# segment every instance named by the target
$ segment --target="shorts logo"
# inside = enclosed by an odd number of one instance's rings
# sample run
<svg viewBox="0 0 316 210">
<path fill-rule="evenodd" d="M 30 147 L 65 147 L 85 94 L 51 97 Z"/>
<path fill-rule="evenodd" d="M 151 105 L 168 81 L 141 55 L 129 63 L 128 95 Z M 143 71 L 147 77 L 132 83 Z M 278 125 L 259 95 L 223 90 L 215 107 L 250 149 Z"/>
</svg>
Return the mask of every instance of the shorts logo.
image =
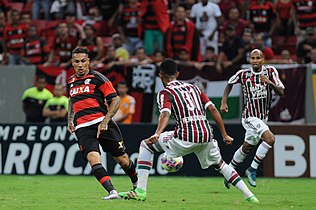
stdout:
<svg viewBox="0 0 316 210">
<path fill-rule="evenodd" d="M 83 149 L 82 145 L 79 145 L 79 146 L 80 151 L 84 150 Z"/>
<path fill-rule="evenodd" d="M 124 148 L 123 147 L 123 141 L 119 141 L 121 142 L 118 142 L 119 146 L 118 149 Z"/>
<path fill-rule="evenodd" d="M 259 129 L 261 126 L 259 123 L 256 127 Z"/>
</svg>

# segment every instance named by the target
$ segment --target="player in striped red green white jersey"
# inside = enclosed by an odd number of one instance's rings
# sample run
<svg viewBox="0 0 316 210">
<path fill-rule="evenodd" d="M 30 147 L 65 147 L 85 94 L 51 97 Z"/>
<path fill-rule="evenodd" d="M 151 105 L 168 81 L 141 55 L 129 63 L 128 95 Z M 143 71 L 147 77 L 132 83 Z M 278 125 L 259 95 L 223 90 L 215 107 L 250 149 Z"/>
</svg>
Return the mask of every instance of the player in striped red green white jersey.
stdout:
<svg viewBox="0 0 316 210">
<path fill-rule="evenodd" d="M 251 148 L 259 143 L 262 138 L 262 142 L 259 146 L 251 166 L 245 171 L 249 183 L 251 186 L 256 187 L 256 172 L 258 167 L 275 141 L 275 137 L 266 124 L 268 119 L 269 112 L 272 94 L 272 90 L 282 96 L 284 93 L 284 86 L 279 77 L 278 72 L 274 66 L 263 66 L 264 57 L 262 51 L 255 49 L 250 54 L 250 59 L 251 67 L 247 69 L 243 69 L 239 71 L 229 79 L 228 83 L 224 91 L 220 110 L 228 113 L 227 98 L 234 84 L 241 83 L 242 87 L 243 95 L 244 109 L 242 115 L 242 124 L 246 131 L 244 143 L 235 153 L 231 161 L 230 165 L 235 168 L 245 159 Z M 229 188 L 229 183 L 226 179 L 224 182 L 226 187 Z"/>
<path fill-rule="evenodd" d="M 249 189 L 234 169 L 223 161 L 217 142 L 213 137 L 211 126 L 206 118 L 206 109 L 209 110 L 213 118 L 220 130 L 224 141 L 228 144 L 231 144 L 233 140 L 226 132 L 223 121 L 218 111 L 215 106 L 204 93 L 200 91 L 198 87 L 187 83 L 179 82 L 177 79 L 179 75 L 175 61 L 171 59 L 166 59 L 161 63 L 159 75 L 165 87 L 158 95 L 158 102 L 160 113 L 158 125 L 155 134 L 141 142 L 138 159 L 138 184 L 136 189 L 128 192 L 122 192 L 118 194 L 123 198 L 142 201 L 146 200 L 148 176 L 152 166 L 153 156 L 154 152 L 165 152 L 167 156 L 172 159 L 193 153 L 197 156 L 201 166 L 204 169 L 213 166 L 228 180 L 237 188 L 242 191 L 247 201 L 253 203 L 258 203 L 259 201 Z M 163 132 L 168 124 L 171 114 L 173 114 L 176 120 L 176 126 L 175 131 Z"/>
</svg>

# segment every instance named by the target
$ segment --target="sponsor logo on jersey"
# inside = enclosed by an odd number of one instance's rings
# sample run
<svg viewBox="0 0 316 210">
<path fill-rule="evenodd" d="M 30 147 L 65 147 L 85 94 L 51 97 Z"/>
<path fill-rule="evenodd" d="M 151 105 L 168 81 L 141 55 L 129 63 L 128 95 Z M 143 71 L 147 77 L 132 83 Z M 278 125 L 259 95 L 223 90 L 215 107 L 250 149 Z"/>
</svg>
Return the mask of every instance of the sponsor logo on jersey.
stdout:
<svg viewBox="0 0 316 210">
<path fill-rule="evenodd" d="M 90 93 L 90 87 L 87 85 L 82 85 L 78 87 L 74 87 L 70 89 L 70 95 L 71 97 L 82 94 L 86 93 Z"/>
</svg>

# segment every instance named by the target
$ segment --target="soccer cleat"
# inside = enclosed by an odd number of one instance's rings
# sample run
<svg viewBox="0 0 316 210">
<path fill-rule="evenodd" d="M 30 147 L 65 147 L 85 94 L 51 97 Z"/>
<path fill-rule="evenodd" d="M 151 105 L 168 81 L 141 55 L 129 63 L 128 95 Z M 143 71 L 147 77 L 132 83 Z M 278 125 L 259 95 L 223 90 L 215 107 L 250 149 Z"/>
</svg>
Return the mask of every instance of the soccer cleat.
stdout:
<svg viewBox="0 0 316 210">
<path fill-rule="evenodd" d="M 245 171 L 245 175 L 247 176 L 248 182 L 252 187 L 256 187 L 256 170 L 250 167 Z"/>
<path fill-rule="evenodd" d="M 227 189 L 230 189 L 230 186 L 231 184 L 228 180 L 224 179 L 224 184 Z"/>
<path fill-rule="evenodd" d="M 127 192 L 120 192 L 118 195 L 122 198 L 130 200 L 130 199 L 140 201 L 145 201 L 146 199 L 146 191 L 143 190 L 139 188 L 135 188 L 137 189 Z"/>
<path fill-rule="evenodd" d="M 254 196 L 256 195 L 253 195 L 245 200 L 249 203 L 260 203 L 259 200 Z"/>
<path fill-rule="evenodd" d="M 121 199 L 121 198 L 118 194 L 116 190 L 112 190 L 108 195 L 109 196 L 105 196 L 101 198 L 104 200 L 108 200 L 117 199 Z"/>
</svg>

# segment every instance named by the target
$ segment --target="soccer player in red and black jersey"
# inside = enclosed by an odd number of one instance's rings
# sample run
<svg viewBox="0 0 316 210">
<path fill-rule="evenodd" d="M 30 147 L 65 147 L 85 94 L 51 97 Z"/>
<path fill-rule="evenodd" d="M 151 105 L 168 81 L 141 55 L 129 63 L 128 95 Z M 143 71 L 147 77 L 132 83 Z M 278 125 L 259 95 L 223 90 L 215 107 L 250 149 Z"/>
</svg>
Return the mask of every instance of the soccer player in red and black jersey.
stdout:
<svg viewBox="0 0 316 210">
<path fill-rule="evenodd" d="M 263 52 L 255 48 L 250 54 L 250 58 L 251 68 L 240 70 L 230 78 L 224 92 L 221 104 L 220 110 L 228 113 L 227 98 L 232 89 L 233 85 L 237 83 L 241 83 L 243 92 L 244 102 L 244 108 L 242 116 L 242 124 L 246 131 L 245 140 L 242 146 L 236 151 L 230 164 L 235 169 L 246 157 L 252 148 L 259 143 L 262 138 L 262 142 L 259 146 L 250 167 L 245 171 L 249 183 L 251 186 L 256 187 L 256 172 L 259 165 L 273 145 L 275 141 L 275 137 L 266 124 L 267 123 L 271 100 L 273 89 L 277 94 L 282 96 L 284 93 L 284 86 L 280 80 L 276 68 L 272 66 L 262 66 L 264 59 Z M 224 182 L 226 187 L 229 188 L 230 183 L 225 180 Z"/>
<path fill-rule="evenodd" d="M 25 64 L 40 64 L 44 63 L 45 59 L 45 58 L 49 52 L 49 48 L 46 42 L 42 37 L 38 36 L 37 29 L 35 25 L 30 25 L 28 29 L 27 34 L 28 35 L 24 43 L 23 48 L 23 53 L 24 57 L 20 58 L 24 61 Z"/>
<path fill-rule="evenodd" d="M 142 201 L 146 200 L 147 183 L 150 170 L 152 165 L 153 155 L 154 152 L 165 152 L 168 158 L 172 159 L 193 153 L 197 156 L 201 166 L 204 169 L 213 166 L 229 180 L 240 190 L 242 191 L 248 202 L 255 203 L 259 202 L 252 192 L 248 188 L 234 169 L 223 161 L 217 142 L 213 137 L 212 129 L 210 124 L 206 117 L 206 110 L 209 110 L 213 118 L 220 130 L 224 141 L 228 144 L 231 144 L 233 140 L 226 132 L 222 118 L 215 106 L 209 99 L 197 86 L 179 81 L 177 79 L 179 75 L 176 62 L 171 59 L 165 59 L 160 66 L 160 77 L 165 87 L 157 96 L 157 100 L 160 112 L 158 126 L 154 135 L 147 139 L 142 141 L 139 149 L 138 166 L 138 175 L 139 181 L 136 189 L 132 191 L 118 193 L 122 198 Z M 176 127 L 174 131 L 164 132 L 170 118 L 172 113 L 176 121 Z"/>
<path fill-rule="evenodd" d="M 14 65 L 15 64 L 22 64 L 21 55 L 23 49 L 23 45 L 27 35 L 27 30 L 29 26 L 25 24 L 20 21 L 20 12 L 17 10 L 12 10 L 11 14 L 11 18 L 12 20 L 11 24 L 7 24 L 4 29 L 3 36 L 5 44 L 4 57 L 8 59 L 8 64 Z"/>
<path fill-rule="evenodd" d="M 93 173 L 100 183 L 109 193 L 109 195 L 101 198 L 105 200 L 120 198 L 111 182 L 110 176 L 101 163 L 99 144 L 105 152 L 109 152 L 120 165 L 131 180 L 134 187 L 137 185 L 137 174 L 135 170 L 135 166 L 125 152 L 125 148 L 122 135 L 117 125 L 113 122 L 112 118 L 119 108 L 120 100 L 110 81 L 106 77 L 99 73 L 89 69 L 89 49 L 79 46 L 72 51 L 72 65 L 77 73 L 68 79 L 69 100 L 68 123 L 68 129 L 72 134 L 74 131 L 78 140 L 79 147 L 83 155 L 88 161 L 91 166 Z"/>
</svg>

